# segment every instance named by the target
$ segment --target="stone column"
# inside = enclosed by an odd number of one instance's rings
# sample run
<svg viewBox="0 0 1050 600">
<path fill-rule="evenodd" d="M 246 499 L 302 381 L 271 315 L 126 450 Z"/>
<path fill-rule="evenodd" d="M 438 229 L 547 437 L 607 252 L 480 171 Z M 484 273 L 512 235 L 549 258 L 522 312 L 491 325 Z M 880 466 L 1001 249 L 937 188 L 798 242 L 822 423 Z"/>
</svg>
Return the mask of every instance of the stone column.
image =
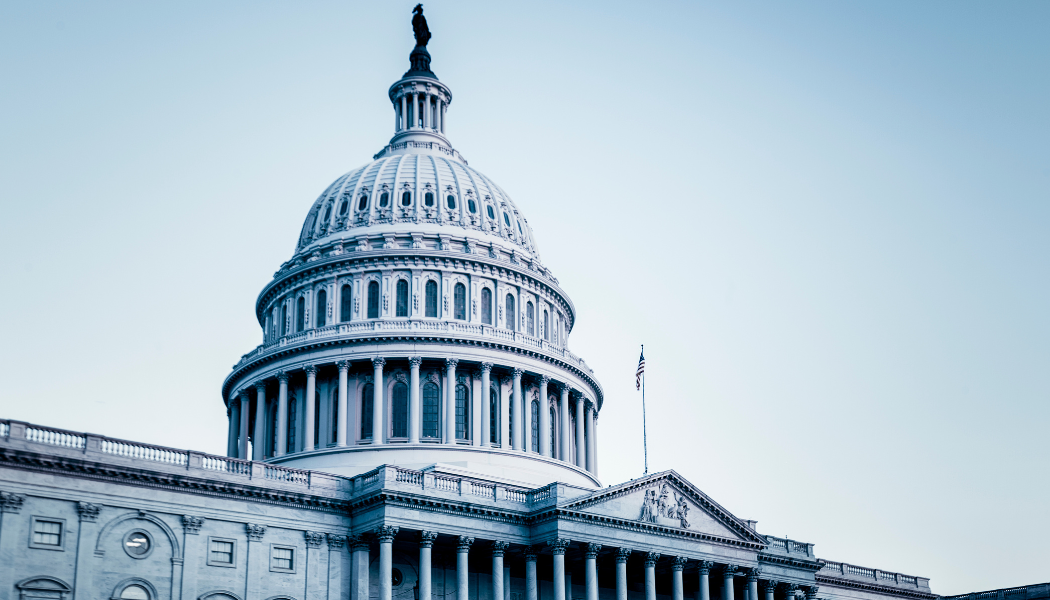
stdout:
<svg viewBox="0 0 1050 600">
<path fill-rule="evenodd" d="M 570 435 L 570 427 L 569 398 L 570 390 L 569 386 L 563 384 L 560 389 L 559 418 L 561 422 L 559 439 L 560 443 L 560 460 L 567 462 L 571 462 Z"/>
<path fill-rule="evenodd" d="M 655 566 L 661 554 L 651 551 L 646 554 L 645 565 L 645 596 L 646 600 L 656 600 L 655 570 Z"/>
<path fill-rule="evenodd" d="M 492 544 L 492 575 L 491 579 L 492 589 L 492 599 L 499 599 L 503 597 L 503 588 L 505 584 L 503 577 L 504 554 L 510 544 L 505 541 L 494 541 Z"/>
<path fill-rule="evenodd" d="M 523 369 L 515 368 L 513 371 L 513 382 L 511 406 L 511 410 L 514 416 L 514 426 L 511 432 L 511 445 L 514 450 L 523 450 L 522 436 L 524 421 L 524 413 L 522 406 L 521 380 L 523 373 Z"/>
<path fill-rule="evenodd" d="M 526 579 L 526 596 L 525 600 L 539 600 L 537 569 L 537 551 L 531 546 L 524 548 Z"/>
<path fill-rule="evenodd" d="M 778 582 L 774 580 L 767 580 L 763 582 L 763 588 L 764 596 L 765 600 L 774 600 L 775 596 L 775 590 L 778 584 Z"/>
<path fill-rule="evenodd" d="M 633 551 L 629 548 L 620 548 L 617 550 L 616 585 L 616 600 L 628 600 L 627 579 L 627 561 Z"/>
<path fill-rule="evenodd" d="M 436 113 L 437 123 L 434 129 L 439 132 L 443 132 L 443 122 L 444 102 L 439 96 L 437 99 Z"/>
<path fill-rule="evenodd" d="M 701 561 L 698 565 L 699 583 L 697 600 L 710 600 L 710 587 L 709 574 L 714 565 L 713 561 Z"/>
<path fill-rule="evenodd" d="M 314 444 L 318 441 L 314 439 L 314 419 L 318 418 L 314 413 L 314 402 L 317 396 L 317 367 L 311 365 L 306 368 L 307 374 L 307 407 L 307 418 L 302 419 L 303 425 L 307 430 L 303 432 L 302 439 L 302 452 L 309 452 L 314 449 Z"/>
<path fill-rule="evenodd" d="M 673 583 L 672 588 L 672 600 L 684 600 L 683 576 L 683 572 L 687 559 L 681 556 L 678 556 L 673 559 L 672 564 Z"/>
<path fill-rule="evenodd" d="M 337 363 L 338 369 L 338 399 L 337 422 L 337 435 L 336 444 L 341 447 L 347 446 L 348 394 L 348 372 L 350 365 L 349 361 L 341 361 Z"/>
<path fill-rule="evenodd" d="M 599 472 L 598 455 L 597 449 L 598 447 L 598 421 L 599 413 L 597 409 L 595 409 L 593 417 L 593 425 L 591 446 L 593 455 L 593 464 L 594 468 L 593 473 L 597 478 Z"/>
<path fill-rule="evenodd" d="M 369 554 L 370 546 L 369 539 L 365 536 L 355 536 L 351 538 L 352 556 L 351 579 L 351 591 L 350 600 L 369 600 L 370 591 L 369 576 L 370 559 Z"/>
<path fill-rule="evenodd" d="M 248 437 L 250 406 L 250 399 L 247 394 L 247 392 L 242 390 L 240 394 L 239 423 L 240 421 L 239 430 L 238 458 L 246 460 L 250 460 L 248 453 Z"/>
<path fill-rule="evenodd" d="M 758 600 L 758 580 L 761 573 L 759 568 L 749 568 L 747 571 L 746 577 L 748 593 L 748 600 Z"/>
<path fill-rule="evenodd" d="M 245 528 L 247 536 L 245 582 L 244 594 L 246 598 L 258 597 L 263 570 L 267 570 L 268 554 L 261 543 L 267 529 L 265 525 L 246 523 Z"/>
<path fill-rule="evenodd" d="M 598 587 L 596 561 L 597 556 L 602 546 L 600 544 L 588 543 L 585 550 L 585 580 L 586 600 L 598 600 Z"/>
<path fill-rule="evenodd" d="M 594 458 L 594 430 L 593 426 L 594 420 L 594 404 L 588 401 L 585 406 L 586 453 L 586 468 L 589 473 L 595 473 Z"/>
<path fill-rule="evenodd" d="M 582 395 L 576 396 L 576 466 L 585 469 L 587 460 L 585 426 L 585 401 Z"/>
<path fill-rule="evenodd" d="M 431 129 L 432 127 L 433 116 L 431 111 L 430 94 L 425 93 L 422 94 L 423 110 L 423 125 L 424 129 Z"/>
<path fill-rule="evenodd" d="M 408 124 L 407 120 L 406 101 L 407 95 L 403 95 L 399 98 L 400 112 L 401 117 L 399 131 L 407 128 Z"/>
<path fill-rule="evenodd" d="M 734 587 L 734 578 L 737 570 L 736 566 L 727 564 L 723 568 L 722 572 L 723 578 L 723 600 L 734 600 L 735 596 Z"/>
<path fill-rule="evenodd" d="M 431 600 L 432 590 L 432 569 L 431 565 L 432 561 L 432 550 L 433 544 L 437 536 L 437 532 L 421 531 L 419 537 L 419 574 L 418 587 L 419 593 L 418 600 Z"/>
<path fill-rule="evenodd" d="M 420 386 L 420 369 L 422 358 L 417 356 L 409 358 L 410 370 L 409 440 L 409 443 L 419 443 L 421 434 L 421 409 Z"/>
<path fill-rule="evenodd" d="M 239 401 L 231 397 L 228 402 L 228 439 L 227 456 L 233 458 L 238 457 L 238 441 L 239 413 Z"/>
<path fill-rule="evenodd" d="M 385 359 L 381 357 L 377 357 L 372 359 L 374 370 L 373 380 L 374 392 L 373 409 L 372 444 L 377 445 L 382 444 L 385 437 L 385 424 L 384 411 L 385 407 L 384 398 L 384 389 L 383 370 L 385 363 Z"/>
<path fill-rule="evenodd" d="M 540 402 L 539 419 L 539 453 L 544 456 L 552 456 L 550 445 L 550 412 L 548 400 L 548 384 L 551 378 L 546 375 L 542 375 L 539 380 L 539 398 Z"/>
<path fill-rule="evenodd" d="M 327 578 L 329 598 L 341 598 L 349 596 L 344 590 L 343 565 L 344 548 L 346 547 L 348 536 L 339 534 L 327 533 L 326 538 L 328 543 Z"/>
<path fill-rule="evenodd" d="M 491 372 L 493 364 L 489 362 L 484 362 L 481 366 L 481 386 L 482 390 L 481 413 L 481 444 L 484 448 L 490 446 L 491 434 Z"/>
<path fill-rule="evenodd" d="M 284 372 L 278 372 L 277 377 L 279 384 L 277 415 L 277 448 L 275 452 L 275 456 L 282 456 L 288 451 L 287 447 L 288 421 L 288 374 Z"/>
<path fill-rule="evenodd" d="M 456 378 L 456 370 L 458 363 L 458 359 L 452 358 L 447 358 L 445 362 L 446 364 L 446 391 L 445 414 L 445 443 L 450 444 L 456 444 L 456 429 L 455 392 L 457 383 Z"/>
<path fill-rule="evenodd" d="M 457 547 L 457 593 L 456 600 L 469 600 L 469 548 L 475 539 L 467 536 L 459 536 Z M 389 598 L 384 597 L 379 600 L 389 600 Z"/>
<path fill-rule="evenodd" d="M 566 549 L 570 541 L 566 539 L 557 539 L 546 542 L 552 551 L 553 559 L 553 578 L 554 600 L 566 600 L 565 565 L 564 557 Z"/>
<path fill-rule="evenodd" d="M 252 447 L 252 460 L 263 461 L 265 457 L 266 401 L 265 385 L 262 381 L 255 384 L 256 395 L 255 425 L 252 438 L 253 442 Z"/>
<path fill-rule="evenodd" d="M 379 600 L 391 600 L 392 596 L 392 543 L 398 531 L 399 527 L 385 526 L 381 526 L 375 529 L 376 536 L 379 543 Z"/>
</svg>

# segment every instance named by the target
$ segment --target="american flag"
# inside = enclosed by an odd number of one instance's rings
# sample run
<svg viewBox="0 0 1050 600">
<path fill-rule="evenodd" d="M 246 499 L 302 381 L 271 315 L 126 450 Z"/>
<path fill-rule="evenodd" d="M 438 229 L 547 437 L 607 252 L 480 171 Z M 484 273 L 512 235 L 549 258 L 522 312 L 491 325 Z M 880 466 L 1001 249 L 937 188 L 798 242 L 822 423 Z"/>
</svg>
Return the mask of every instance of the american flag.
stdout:
<svg viewBox="0 0 1050 600">
<path fill-rule="evenodd" d="M 641 389 L 641 383 L 642 377 L 644 373 L 645 367 L 644 350 L 644 346 L 640 356 L 639 361 L 636 372 L 636 389 Z"/>
</svg>

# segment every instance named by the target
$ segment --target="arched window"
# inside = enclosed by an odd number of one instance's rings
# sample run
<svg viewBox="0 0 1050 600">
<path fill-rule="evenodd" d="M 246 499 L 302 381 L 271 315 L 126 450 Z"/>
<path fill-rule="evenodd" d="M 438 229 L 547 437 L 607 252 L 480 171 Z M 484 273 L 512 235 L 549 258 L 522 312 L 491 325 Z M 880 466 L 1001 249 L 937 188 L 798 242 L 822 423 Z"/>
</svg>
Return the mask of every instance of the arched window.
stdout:
<svg viewBox="0 0 1050 600">
<path fill-rule="evenodd" d="M 392 392 L 392 437 L 408 437 L 408 386 L 400 381 L 394 384 Z"/>
<path fill-rule="evenodd" d="M 535 335 L 535 330 L 534 307 L 533 303 L 531 301 L 527 302 L 526 311 L 527 334 L 531 335 Z"/>
<path fill-rule="evenodd" d="M 516 321 L 515 300 L 513 294 L 508 294 L 506 298 L 506 328 L 514 332 L 516 329 Z"/>
<path fill-rule="evenodd" d="M 305 323 L 305 296 L 299 296 L 296 303 L 296 332 L 300 332 L 303 331 Z"/>
<path fill-rule="evenodd" d="M 292 453 L 296 451 L 297 413 L 297 397 L 291 396 L 288 403 L 288 413 L 287 417 L 288 427 L 285 453 Z"/>
<path fill-rule="evenodd" d="M 370 319 L 379 317 L 379 283 L 375 281 L 371 281 L 368 285 L 368 295 L 367 299 L 368 305 L 368 313 L 367 315 Z"/>
<path fill-rule="evenodd" d="M 472 214 L 477 212 L 476 204 L 474 200 L 472 199 L 468 199 L 468 208 L 469 210 Z"/>
<path fill-rule="evenodd" d="M 422 436 L 428 438 L 438 438 L 440 434 L 440 391 L 439 386 L 432 382 L 428 382 L 423 387 L 423 395 Z"/>
<path fill-rule="evenodd" d="M 498 388 L 495 386 L 490 386 L 490 443 L 499 443 L 499 416 L 499 401 Z"/>
<path fill-rule="evenodd" d="M 511 225 L 508 213 L 504 212 L 503 215 L 506 226 L 509 227 Z"/>
<path fill-rule="evenodd" d="M 352 286 L 349 284 L 345 284 L 341 286 L 340 297 L 340 322 L 347 322 L 351 320 L 352 294 Z"/>
<path fill-rule="evenodd" d="M 269 442 L 266 454 L 269 456 L 275 456 L 278 450 L 277 435 L 278 431 L 277 422 L 278 415 L 276 402 L 269 402 L 268 418 L 270 430 Z"/>
<path fill-rule="evenodd" d="M 142 585 L 133 584 L 125 587 L 121 592 L 119 596 L 120 600 L 151 600 L 148 590 Z"/>
<path fill-rule="evenodd" d="M 457 283 L 454 287 L 454 318 L 460 320 L 466 320 L 466 310 L 465 285 L 461 283 Z"/>
<path fill-rule="evenodd" d="M 488 216 L 491 220 L 496 218 L 493 207 L 492 206 L 488 206 L 486 207 Z"/>
<path fill-rule="evenodd" d="M 361 401 L 361 418 L 360 435 L 361 439 L 373 439 L 373 419 L 374 385 L 369 383 L 364 386 Z"/>
<path fill-rule="evenodd" d="M 518 221 L 517 224 L 518 230 L 519 228 L 519 232 L 523 237 L 524 235 L 524 234 L 522 226 L 520 221 Z"/>
<path fill-rule="evenodd" d="M 280 327 L 281 337 L 285 336 L 287 333 L 288 316 L 287 313 L 287 303 L 282 303 L 281 312 L 281 323 Z"/>
<path fill-rule="evenodd" d="M 426 192 L 425 197 L 425 206 L 430 207 L 434 207 L 434 195 L 430 192 Z"/>
<path fill-rule="evenodd" d="M 515 408 L 512 404 L 508 413 L 508 423 L 509 439 L 504 442 L 509 446 L 513 439 L 514 435 L 516 418 L 517 418 Z"/>
<path fill-rule="evenodd" d="M 553 396 L 550 396 L 548 400 L 550 404 L 550 444 L 551 454 L 554 458 L 558 456 L 557 433 L 558 428 L 557 411 L 555 407 L 556 406 L 556 402 Z"/>
<path fill-rule="evenodd" d="M 550 341 L 550 322 L 548 310 L 544 310 L 543 315 L 543 337 L 545 341 Z"/>
<path fill-rule="evenodd" d="M 453 211 L 456 207 L 456 200 L 455 196 L 451 195 L 448 195 L 446 199 L 447 205 L 449 209 L 453 209 Z"/>
<path fill-rule="evenodd" d="M 411 205 L 411 194 L 408 192 L 404 192 L 402 195 L 402 201 L 401 199 L 402 206 L 406 206 L 406 207 Z"/>
<path fill-rule="evenodd" d="M 399 279 L 396 286 L 396 317 L 408 317 L 408 281 L 404 279 Z"/>
<path fill-rule="evenodd" d="M 469 401 L 469 393 L 467 387 L 462 384 L 458 384 L 455 389 L 455 397 L 456 439 L 469 439 L 468 431 L 469 411 L 468 413 Z"/>
<path fill-rule="evenodd" d="M 367 208 L 368 202 L 368 195 L 363 195 L 359 197 L 358 210 L 363 211 Z"/>
<path fill-rule="evenodd" d="M 437 317 L 438 298 L 437 283 L 432 280 L 428 280 L 425 285 L 425 317 Z"/>
<path fill-rule="evenodd" d="M 339 410 L 339 398 L 337 389 L 333 388 L 330 393 L 330 425 L 330 440 L 333 444 L 338 440 Z"/>
<path fill-rule="evenodd" d="M 379 206 L 385 208 L 389 203 L 389 193 L 383 192 L 380 197 Z"/>
<path fill-rule="evenodd" d="M 317 294 L 316 311 L 315 315 L 316 327 L 320 328 L 326 326 L 327 300 L 327 294 L 325 290 L 319 290 Z"/>
<path fill-rule="evenodd" d="M 481 289 L 481 310 L 482 322 L 485 324 L 492 325 L 492 294 L 489 288 L 486 287 Z"/>
<path fill-rule="evenodd" d="M 314 448 L 320 448 L 324 446 L 320 435 L 321 431 L 320 426 L 321 418 L 321 395 L 315 393 L 314 398 Z"/>
<path fill-rule="evenodd" d="M 340 216 L 345 216 L 348 210 L 349 205 L 348 200 L 344 199 L 341 204 L 340 206 L 339 213 Z"/>
<path fill-rule="evenodd" d="M 534 452 L 538 452 L 539 446 L 539 425 L 540 405 L 538 400 L 533 400 L 531 403 L 531 415 L 530 420 L 531 438 L 530 451 Z"/>
</svg>

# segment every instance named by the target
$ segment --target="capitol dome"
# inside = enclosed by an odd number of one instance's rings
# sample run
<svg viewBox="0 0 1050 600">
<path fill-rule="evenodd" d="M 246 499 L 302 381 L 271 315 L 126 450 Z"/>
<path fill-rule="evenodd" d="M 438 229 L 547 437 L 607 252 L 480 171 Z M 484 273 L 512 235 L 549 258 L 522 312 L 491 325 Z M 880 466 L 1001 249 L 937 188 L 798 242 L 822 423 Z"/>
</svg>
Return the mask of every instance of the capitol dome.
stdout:
<svg viewBox="0 0 1050 600">
<path fill-rule="evenodd" d="M 242 357 L 222 386 L 229 417 L 229 456 L 345 475 L 364 473 L 384 464 L 506 481 L 510 485 L 538 486 L 557 481 L 597 488 L 597 418 L 603 402 L 602 388 L 585 362 L 568 350 L 568 338 L 576 318 L 575 307 L 552 273 L 541 264 L 531 227 L 507 193 L 468 163 L 446 138 L 446 115 L 452 92 L 432 72 L 426 47 L 417 46 L 411 53 L 411 69 L 388 90 L 395 118 L 393 138 L 368 163 L 336 179 L 310 206 L 293 254 L 257 297 L 256 310 L 263 343 Z"/>
</svg>

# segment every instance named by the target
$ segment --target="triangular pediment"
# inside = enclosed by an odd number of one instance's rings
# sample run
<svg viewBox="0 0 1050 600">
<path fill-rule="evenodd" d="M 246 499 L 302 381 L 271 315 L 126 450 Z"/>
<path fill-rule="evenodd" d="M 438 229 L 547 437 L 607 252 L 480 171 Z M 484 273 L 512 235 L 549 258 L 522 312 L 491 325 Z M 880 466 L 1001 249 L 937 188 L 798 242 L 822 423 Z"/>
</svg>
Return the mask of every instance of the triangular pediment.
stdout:
<svg viewBox="0 0 1050 600">
<path fill-rule="evenodd" d="M 766 545 L 766 540 L 744 521 L 738 519 L 715 502 L 703 492 L 673 471 L 666 471 L 605 489 L 582 498 L 575 498 L 560 508 L 636 522 L 643 526 L 647 525 L 679 530 L 729 540 Z"/>
</svg>

